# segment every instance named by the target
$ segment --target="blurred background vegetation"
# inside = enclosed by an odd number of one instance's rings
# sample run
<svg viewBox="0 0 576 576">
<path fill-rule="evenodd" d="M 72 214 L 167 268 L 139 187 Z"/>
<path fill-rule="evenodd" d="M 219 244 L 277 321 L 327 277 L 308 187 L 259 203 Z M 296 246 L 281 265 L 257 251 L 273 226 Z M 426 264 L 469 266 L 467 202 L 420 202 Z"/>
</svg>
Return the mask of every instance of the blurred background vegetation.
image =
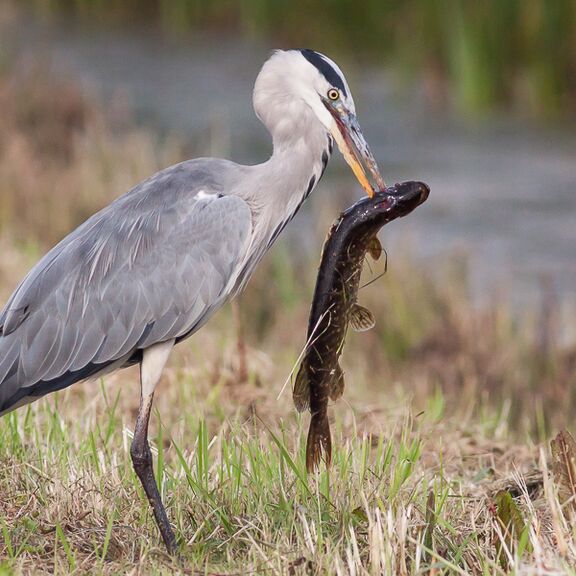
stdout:
<svg viewBox="0 0 576 576">
<path fill-rule="evenodd" d="M 67 14 L 92 25 L 119 26 L 146 25 L 168 35 L 193 35 L 200 32 L 272 40 L 276 46 L 314 46 L 338 57 L 369 58 L 378 65 L 394 68 L 409 78 L 419 75 L 425 78 L 430 98 L 441 101 L 449 100 L 456 106 L 467 111 L 481 112 L 502 105 L 513 106 L 530 114 L 544 116 L 573 114 L 576 110 L 576 3 L 572 0 L 485 0 L 479 3 L 460 0 L 345 0 L 171 0 L 24 0 L 24 4 L 41 16 L 49 18 Z"/>
</svg>

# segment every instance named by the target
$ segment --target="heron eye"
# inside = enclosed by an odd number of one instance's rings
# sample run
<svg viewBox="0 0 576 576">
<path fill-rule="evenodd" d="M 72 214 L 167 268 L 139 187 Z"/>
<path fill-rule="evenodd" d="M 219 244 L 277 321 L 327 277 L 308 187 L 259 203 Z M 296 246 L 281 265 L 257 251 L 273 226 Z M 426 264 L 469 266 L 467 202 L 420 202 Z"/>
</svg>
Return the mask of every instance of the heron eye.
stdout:
<svg viewBox="0 0 576 576">
<path fill-rule="evenodd" d="M 339 99 L 340 95 L 338 90 L 334 88 L 332 88 L 328 91 L 327 95 L 330 100 L 335 101 Z"/>
</svg>

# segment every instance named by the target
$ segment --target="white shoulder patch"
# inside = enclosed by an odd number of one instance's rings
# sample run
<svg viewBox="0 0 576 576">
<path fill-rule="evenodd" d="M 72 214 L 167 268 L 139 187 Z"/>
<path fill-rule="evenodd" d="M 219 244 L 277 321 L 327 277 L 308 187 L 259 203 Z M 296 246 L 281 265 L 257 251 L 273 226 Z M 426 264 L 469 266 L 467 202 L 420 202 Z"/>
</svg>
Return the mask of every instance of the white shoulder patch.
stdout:
<svg viewBox="0 0 576 576">
<path fill-rule="evenodd" d="M 216 193 L 208 193 L 204 190 L 199 190 L 196 196 L 198 200 L 214 200 L 218 198 L 220 196 Z"/>
</svg>

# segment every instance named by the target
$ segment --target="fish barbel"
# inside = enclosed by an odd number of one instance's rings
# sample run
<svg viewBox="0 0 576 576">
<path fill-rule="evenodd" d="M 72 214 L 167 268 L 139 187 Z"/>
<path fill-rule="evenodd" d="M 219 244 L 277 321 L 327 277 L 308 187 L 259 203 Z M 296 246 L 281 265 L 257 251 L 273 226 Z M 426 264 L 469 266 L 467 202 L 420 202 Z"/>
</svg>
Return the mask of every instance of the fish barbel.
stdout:
<svg viewBox="0 0 576 576">
<path fill-rule="evenodd" d="M 324 245 L 309 318 L 306 349 L 294 384 L 293 398 L 297 411 L 310 410 L 311 418 L 306 451 L 306 465 L 309 472 L 316 468 L 323 453 L 327 466 L 331 463 L 331 436 L 327 411 L 328 399 L 336 400 L 341 397 L 344 389 L 344 375 L 339 363 L 349 322 L 356 331 L 364 331 L 373 327 L 375 322 L 371 312 L 357 303 L 357 298 L 364 257 L 368 251 L 375 260 L 380 257 L 382 250 L 377 234 L 384 225 L 397 218 L 407 215 L 428 198 L 430 188 L 424 183 L 410 181 L 395 185 L 378 192 L 371 198 L 363 198 L 341 214 L 332 226 Z"/>
</svg>

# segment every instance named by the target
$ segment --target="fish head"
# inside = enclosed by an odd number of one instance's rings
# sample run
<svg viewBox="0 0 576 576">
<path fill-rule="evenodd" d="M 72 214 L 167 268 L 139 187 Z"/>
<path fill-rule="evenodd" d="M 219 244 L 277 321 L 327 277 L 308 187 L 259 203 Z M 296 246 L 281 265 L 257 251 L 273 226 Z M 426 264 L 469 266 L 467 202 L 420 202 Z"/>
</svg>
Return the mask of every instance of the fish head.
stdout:
<svg viewBox="0 0 576 576">
<path fill-rule="evenodd" d="M 427 200 L 431 189 L 424 183 L 415 181 L 408 181 L 391 186 L 376 194 L 373 199 L 373 206 L 372 210 L 376 213 L 393 213 L 395 217 L 399 217 L 404 216 L 411 212 L 417 207 Z"/>
</svg>

